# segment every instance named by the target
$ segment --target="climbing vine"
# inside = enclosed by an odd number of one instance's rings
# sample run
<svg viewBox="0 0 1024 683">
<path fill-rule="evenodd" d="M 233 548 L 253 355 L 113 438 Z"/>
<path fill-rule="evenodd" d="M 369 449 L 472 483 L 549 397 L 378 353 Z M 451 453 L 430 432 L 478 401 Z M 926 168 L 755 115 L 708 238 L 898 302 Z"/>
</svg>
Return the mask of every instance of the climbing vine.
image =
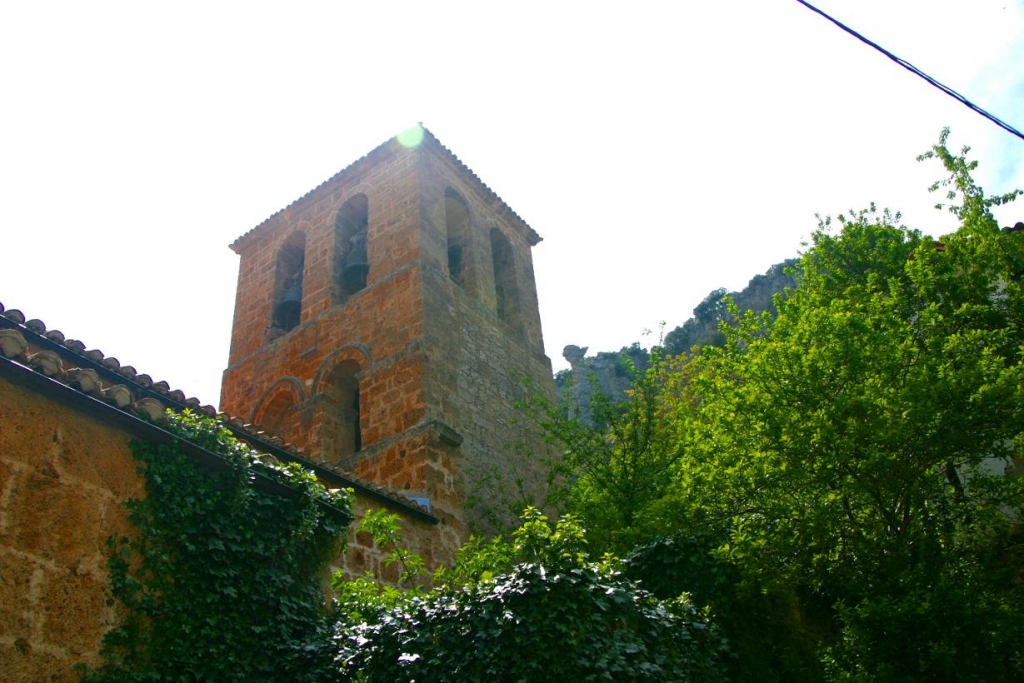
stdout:
<svg viewBox="0 0 1024 683">
<path fill-rule="evenodd" d="M 339 613 L 356 617 L 340 620 L 336 629 L 336 665 L 339 682 L 382 683 L 432 681 L 721 681 L 726 645 L 706 613 L 693 605 L 685 595 L 660 601 L 621 575 L 618 561 L 610 555 L 595 563 L 587 558 L 585 532 L 577 520 L 569 515 L 553 524 L 535 508 L 528 508 L 510 539 L 471 540 L 459 553 L 452 568 L 434 576 L 433 590 L 349 590 L 339 594 Z"/>
<path fill-rule="evenodd" d="M 283 464 L 251 450 L 213 420 L 187 412 L 183 414 L 168 413 L 166 429 L 221 457 L 229 466 L 218 471 L 202 467 L 178 446 L 134 442 L 131 447 L 146 485 L 146 498 L 125 503 L 138 533 L 134 539 L 110 539 L 111 556 L 109 564 L 113 596 L 127 608 L 127 619 L 105 637 L 105 666 L 86 675 L 86 681 L 284 681 L 317 681 L 328 671 L 331 657 L 328 624 L 322 585 L 328 562 L 338 550 L 345 515 L 332 514 L 326 504 L 350 515 L 351 501 L 348 493 L 327 491 L 311 474 L 295 464 Z M 290 486 L 298 495 L 282 495 L 255 484 L 262 474 Z"/>
</svg>

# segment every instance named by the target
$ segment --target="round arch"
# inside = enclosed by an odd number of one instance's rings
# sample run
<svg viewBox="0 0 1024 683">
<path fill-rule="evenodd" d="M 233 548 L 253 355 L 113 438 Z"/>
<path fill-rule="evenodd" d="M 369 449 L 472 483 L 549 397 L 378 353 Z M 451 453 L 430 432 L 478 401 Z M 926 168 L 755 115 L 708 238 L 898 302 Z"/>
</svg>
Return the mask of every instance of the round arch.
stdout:
<svg viewBox="0 0 1024 683">
<path fill-rule="evenodd" d="M 444 192 L 445 224 L 447 251 L 447 265 L 450 278 L 455 282 L 465 288 L 470 282 L 471 261 L 470 254 L 470 245 L 472 229 L 472 218 L 468 204 L 461 194 L 449 186 Z"/>
<path fill-rule="evenodd" d="M 314 391 L 311 402 L 316 426 L 314 437 L 315 449 L 324 461 L 336 464 L 361 450 L 364 418 L 361 402 L 360 378 L 369 365 L 369 350 L 356 345 L 347 345 L 332 353 L 322 362 L 314 381 Z"/>
<path fill-rule="evenodd" d="M 266 390 L 255 403 L 249 418 L 250 423 L 272 427 L 267 421 L 268 415 L 280 419 L 281 413 L 306 400 L 305 391 L 301 381 L 295 377 L 287 376 L 279 379 Z"/>
<path fill-rule="evenodd" d="M 333 351 L 325 357 L 315 373 L 312 385 L 311 395 L 315 396 L 323 392 L 322 383 L 337 364 L 347 361 L 353 361 L 359 368 L 359 372 L 365 372 L 372 364 L 372 357 L 369 347 L 360 343 L 348 343 Z"/>
</svg>

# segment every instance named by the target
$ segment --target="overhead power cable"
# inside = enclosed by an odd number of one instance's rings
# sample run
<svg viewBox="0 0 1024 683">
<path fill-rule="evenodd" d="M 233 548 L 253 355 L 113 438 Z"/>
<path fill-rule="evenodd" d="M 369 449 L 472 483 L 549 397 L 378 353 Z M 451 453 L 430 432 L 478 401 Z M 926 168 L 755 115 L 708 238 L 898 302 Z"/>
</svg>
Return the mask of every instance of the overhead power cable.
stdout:
<svg viewBox="0 0 1024 683">
<path fill-rule="evenodd" d="M 960 102 L 972 110 L 1024 141 L 1024 135 L 1018 130 L 970 101 L 965 97 L 949 87 L 939 82 L 908 62 L 897 56 L 804 0 L 796 0 L 802 5 L 823 17 L 851 35 L 880 52 L 890 59 L 923 79 L 933 86 Z"/>
</svg>

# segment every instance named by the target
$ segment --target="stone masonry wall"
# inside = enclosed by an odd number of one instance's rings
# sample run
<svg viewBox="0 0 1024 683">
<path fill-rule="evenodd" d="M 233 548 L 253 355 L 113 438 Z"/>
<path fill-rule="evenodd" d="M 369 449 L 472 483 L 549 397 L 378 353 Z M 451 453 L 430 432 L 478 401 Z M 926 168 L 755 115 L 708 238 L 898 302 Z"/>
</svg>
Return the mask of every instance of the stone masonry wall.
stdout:
<svg viewBox="0 0 1024 683">
<path fill-rule="evenodd" d="M 403 495 L 428 498 L 441 525 L 409 524 L 410 546 L 423 555 L 432 569 L 451 559 L 466 531 L 458 512 L 463 505 L 453 497 L 454 475 L 437 475 L 444 455 L 424 441 L 428 429 L 424 395 L 425 363 L 419 231 L 417 153 L 391 143 L 371 153 L 235 242 L 241 258 L 231 356 L 223 379 L 221 409 L 259 424 L 327 465 Z M 360 194 L 366 196 L 368 208 L 367 247 L 370 266 L 366 287 L 339 303 L 331 298 L 331 279 L 335 271 L 335 217 L 348 200 Z M 266 334 L 270 323 L 277 251 L 296 230 L 304 231 L 306 242 L 301 323 L 294 329 L 279 336 Z M 342 361 L 357 365 L 361 451 L 339 462 L 332 452 L 340 433 L 338 416 L 329 415 L 327 378 Z M 368 560 L 356 559 L 355 574 L 378 569 Z M 354 557 L 363 558 L 366 548 L 353 538 Z"/>
<path fill-rule="evenodd" d="M 374 152 L 372 165 L 367 157 L 349 167 L 341 176 L 326 182 L 289 207 L 277 213 L 260 226 L 236 241 L 234 247 L 242 256 L 236 294 L 235 315 L 228 369 L 260 352 L 265 342 L 270 324 L 276 260 L 279 249 L 293 232 L 303 231 L 306 238 L 301 322 L 312 320 L 335 304 L 331 299 L 331 280 L 333 276 L 334 222 L 338 211 L 349 199 L 364 193 L 369 201 L 368 255 L 371 266 L 368 277 L 368 286 L 389 276 L 415 260 L 418 248 L 414 227 L 418 217 L 415 196 L 414 155 L 392 144 Z M 344 306 L 351 314 L 378 302 L 350 301 Z M 228 392 L 235 388 L 235 383 L 225 383 L 224 390 Z M 238 397 L 222 396 L 221 409 L 227 409 L 224 400 Z M 385 348 L 377 356 L 389 355 Z"/>
<path fill-rule="evenodd" d="M 474 529 L 488 533 L 514 520 L 518 502 L 543 502 L 547 452 L 539 432 L 514 406 L 528 397 L 522 377 L 532 380 L 533 390 L 553 399 L 550 361 L 544 353 L 531 250 L 540 237 L 431 135 L 418 148 L 406 149 L 393 142 L 383 145 L 242 237 L 232 246 L 241 257 L 231 355 L 223 383 L 221 409 L 258 423 L 325 463 L 407 496 L 430 498 L 433 513 L 440 519 L 437 563 Z M 335 224 L 346 203 L 358 195 L 366 196 L 369 273 L 367 287 L 341 302 L 331 299 L 331 279 L 336 271 Z M 300 229 L 305 236 L 302 314 L 297 328 L 269 335 L 276 263 L 281 248 Z M 343 357 L 357 366 L 360 452 L 332 454 L 332 442 L 348 439 L 352 430 L 323 409 L 329 393 L 321 381 Z M 463 237 L 461 284 L 450 278 L 446 214 L 451 193 L 464 203 L 470 218 Z M 423 433 L 448 429 L 455 437 L 421 442 Z M 495 253 L 501 253 L 501 276 L 496 275 Z"/>
<path fill-rule="evenodd" d="M 417 397 L 418 383 L 408 379 L 421 371 L 415 341 L 422 335 L 418 271 L 412 266 L 417 249 L 414 163 L 410 152 L 382 153 L 383 164 L 364 169 L 357 163 L 340 179 L 323 184 L 295 207 L 284 210 L 252 234 L 239 240 L 242 254 L 230 358 L 222 386 L 221 410 L 251 420 L 275 383 L 285 377 L 295 378 L 303 389 L 302 401 L 316 396 L 316 378 L 323 375 L 340 349 L 353 346 L 362 350 L 360 386 L 367 399 L 361 404 L 364 444 L 370 445 L 395 424 L 414 424 L 422 420 L 422 399 Z M 345 201 L 358 194 L 366 194 L 369 204 L 368 247 L 370 265 L 367 288 L 352 295 L 343 305 L 334 306 L 330 298 L 335 215 Z M 275 261 L 279 247 L 295 229 L 306 232 L 306 253 L 302 316 L 299 327 L 280 338 L 268 341 Z M 280 436 L 313 452 L 308 430 Z M 388 393 L 388 403 L 378 400 L 382 389 Z"/>
<path fill-rule="evenodd" d="M 122 501 L 144 496 L 144 484 L 129 450 L 131 436 L 99 419 L 0 378 L 0 682 L 77 681 L 76 664 L 97 665 L 103 635 L 120 621 L 122 613 L 109 594 L 106 540 L 111 537 L 131 536 L 134 532 Z M 406 516 L 401 518 L 406 546 L 422 555 L 432 568 L 453 555 L 460 539 L 454 527 L 441 527 Z M 349 532 L 349 549 L 332 563 L 350 576 L 373 575 L 387 582 L 397 579 L 397 569 L 384 567 L 382 553 L 365 534 L 356 534 L 353 527 Z M 354 506 L 358 517 L 381 504 L 357 494 Z"/>
<path fill-rule="evenodd" d="M 437 425 L 429 423 L 364 450 L 351 457 L 344 465 L 360 479 L 374 482 L 390 490 L 430 498 L 432 514 L 440 520 L 439 524 L 431 526 L 420 524 L 411 526 L 410 548 L 421 554 L 431 570 L 450 563 L 459 547 L 469 534 L 462 512 L 465 506 L 459 469 L 456 465 L 457 447 L 445 440 Z"/>
<path fill-rule="evenodd" d="M 96 664 L 103 634 L 117 623 L 120 614 L 107 595 L 106 539 L 133 533 L 121 500 L 142 495 L 143 486 L 129 451 L 127 435 L 23 388 L 0 380 L 0 679 L 7 681 L 76 681 L 75 663 Z"/>
<path fill-rule="evenodd" d="M 551 365 L 544 351 L 530 246 L 536 238 L 520 219 L 498 205 L 444 155 L 424 153 L 420 185 L 423 196 L 423 299 L 427 355 L 426 392 L 428 416 L 449 423 L 463 438 L 456 461 L 468 506 L 466 521 L 475 531 L 492 532 L 514 521 L 518 505 L 527 500 L 542 505 L 551 455 L 536 425 L 530 423 L 516 405 L 528 399 L 533 392 L 550 399 L 554 396 Z M 436 200 L 450 188 L 466 202 L 471 217 L 463 258 L 476 276 L 464 287 L 448 277 L 444 212 Z M 494 277 L 489 231 L 497 227 L 512 243 L 522 325 L 517 328 L 497 316 Z"/>
</svg>

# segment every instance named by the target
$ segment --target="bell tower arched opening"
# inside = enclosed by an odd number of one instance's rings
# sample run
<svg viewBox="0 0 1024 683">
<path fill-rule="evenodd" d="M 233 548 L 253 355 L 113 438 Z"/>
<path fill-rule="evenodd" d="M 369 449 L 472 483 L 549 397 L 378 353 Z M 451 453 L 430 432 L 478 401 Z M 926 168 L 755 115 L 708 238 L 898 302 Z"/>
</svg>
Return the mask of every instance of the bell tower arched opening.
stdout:
<svg viewBox="0 0 1024 683">
<path fill-rule="evenodd" d="M 449 188 L 445 192 L 445 222 L 447 242 L 447 257 L 449 275 L 453 281 L 463 287 L 467 289 L 469 268 L 468 259 L 469 255 L 468 240 L 470 229 L 470 216 L 468 208 L 464 200 L 453 190 Z"/>
<path fill-rule="evenodd" d="M 521 310 L 519 290 L 515 270 L 515 264 L 512 246 L 508 239 L 497 227 L 491 229 L 490 235 L 496 306 L 495 310 L 498 316 L 516 330 L 521 331 L 522 327 Z"/>
<path fill-rule="evenodd" d="M 271 326 L 281 332 L 287 332 L 295 328 L 301 321 L 306 238 L 302 231 L 297 231 L 289 235 L 278 251 L 276 260 L 274 293 L 271 315 Z"/>
<path fill-rule="evenodd" d="M 360 367 L 354 360 L 345 360 L 335 364 L 323 379 L 319 396 L 321 421 L 320 432 L 320 449 L 321 457 L 328 462 L 336 463 L 360 450 L 362 446 L 359 375 Z"/>
<path fill-rule="evenodd" d="M 369 212 L 366 194 L 358 194 L 347 201 L 338 211 L 335 222 L 334 267 L 334 280 L 333 284 L 334 300 L 336 304 L 344 303 L 350 296 L 365 288 L 370 267 L 368 257 L 367 240 Z"/>
</svg>

